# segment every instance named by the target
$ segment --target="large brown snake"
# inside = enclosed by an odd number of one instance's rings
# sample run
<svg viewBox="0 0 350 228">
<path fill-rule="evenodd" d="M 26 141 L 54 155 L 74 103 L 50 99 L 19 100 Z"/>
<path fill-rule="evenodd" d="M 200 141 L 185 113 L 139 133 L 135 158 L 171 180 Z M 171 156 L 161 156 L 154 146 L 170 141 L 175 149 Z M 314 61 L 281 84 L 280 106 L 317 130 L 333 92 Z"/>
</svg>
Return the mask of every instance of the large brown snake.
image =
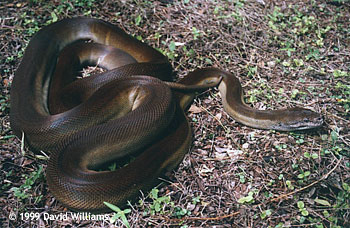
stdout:
<svg viewBox="0 0 350 228">
<path fill-rule="evenodd" d="M 10 120 L 12 128 L 17 136 L 24 134 L 26 142 L 32 149 L 47 151 L 51 153 L 47 169 L 47 181 L 52 194 L 66 206 L 72 209 L 97 212 L 106 210 L 104 201 L 119 205 L 124 204 L 138 195 L 140 190 L 146 191 L 154 185 L 161 174 L 176 167 L 190 147 L 192 134 L 184 113 L 194 96 L 193 91 L 185 93 L 182 85 L 163 81 L 171 81 L 172 69 L 166 58 L 153 48 L 133 38 L 116 26 L 98 19 L 77 18 L 63 20 L 45 27 L 34 36 L 30 42 L 12 83 Z M 242 100 L 242 89 L 238 79 L 231 74 L 215 68 L 207 68 L 192 72 L 178 83 L 202 88 L 218 85 L 226 112 L 238 121 L 251 127 L 284 131 L 307 129 L 320 126 L 323 122 L 320 115 L 307 109 L 298 108 L 270 111 L 255 110 L 245 105 Z M 115 171 L 94 171 L 104 164 L 130 154 L 137 154 L 135 159 Z M 96 64 L 109 71 L 78 80 L 74 80 L 75 72 L 84 66 Z M 88 40 L 93 43 L 80 42 Z"/>
</svg>

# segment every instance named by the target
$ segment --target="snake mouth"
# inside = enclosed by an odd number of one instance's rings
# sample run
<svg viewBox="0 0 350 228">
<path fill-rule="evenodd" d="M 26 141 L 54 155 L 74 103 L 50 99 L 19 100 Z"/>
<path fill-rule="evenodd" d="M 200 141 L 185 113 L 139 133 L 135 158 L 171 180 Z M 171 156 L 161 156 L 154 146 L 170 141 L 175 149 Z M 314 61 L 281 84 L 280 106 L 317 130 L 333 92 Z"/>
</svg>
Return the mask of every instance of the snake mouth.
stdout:
<svg viewBox="0 0 350 228">
<path fill-rule="evenodd" d="M 322 126 L 324 122 L 322 116 L 318 116 L 320 117 L 312 118 L 314 119 L 305 118 L 301 120 L 297 120 L 288 122 L 281 122 L 276 125 L 272 127 L 272 129 L 280 131 L 298 131 L 311 129 L 316 128 L 318 128 Z"/>
</svg>

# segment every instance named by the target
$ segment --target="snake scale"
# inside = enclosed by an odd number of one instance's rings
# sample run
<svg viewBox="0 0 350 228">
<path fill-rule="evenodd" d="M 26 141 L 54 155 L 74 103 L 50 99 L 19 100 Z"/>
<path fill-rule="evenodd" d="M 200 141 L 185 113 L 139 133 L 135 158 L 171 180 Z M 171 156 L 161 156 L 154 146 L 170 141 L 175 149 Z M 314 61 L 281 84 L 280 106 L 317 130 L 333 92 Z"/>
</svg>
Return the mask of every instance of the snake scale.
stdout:
<svg viewBox="0 0 350 228">
<path fill-rule="evenodd" d="M 172 82 L 172 68 L 166 57 L 148 45 L 130 36 L 117 26 L 98 19 L 84 18 L 72 18 L 59 21 L 47 26 L 39 31 L 30 41 L 12 82 L 10 122 L 14 133 L 20 137 L 24 134 L 26 143 L 34 150 L 42 150 L 50 153 L 46 174 L 50 191 L 62 204 L 74 210 L 83 211 L 99 212 L 108 210 L 102 202 L 106 201 L 120 206 L 139 195 L 140 190 L 147 191 L 157 183 L 160 175 L 175 168 L 189 150 L 192 140 L 192 133 L 184 112 L 195 96 L 195 91 L 218 85 L 225 111 L 240 123 L 256 128 L 286 131 L 307 129 L 322 126 L 323 120 L 319 114 L 307 109 L 297 108 L 269 111 L 255 110 L 244 104 L 240 82 L 234 75 L 216 68 L 207 68 L 195 70 L 176 83 Z M 97 65 L 107 70 L 105 72 L 76 80 L 76 72 L 88 65 Z M 112 171 L 98 171 L 103 165 L 126 156 L 135 156 L 127 165 Z"/>
</svg>

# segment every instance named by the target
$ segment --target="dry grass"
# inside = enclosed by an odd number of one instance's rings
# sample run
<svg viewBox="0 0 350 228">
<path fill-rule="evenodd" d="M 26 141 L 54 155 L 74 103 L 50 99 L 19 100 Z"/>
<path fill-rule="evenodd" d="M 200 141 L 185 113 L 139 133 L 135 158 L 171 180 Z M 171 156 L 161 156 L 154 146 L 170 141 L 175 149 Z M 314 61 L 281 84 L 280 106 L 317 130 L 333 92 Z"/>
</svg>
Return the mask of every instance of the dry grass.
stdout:
<svg viewBox="0 0 350 228">
<path fill-rule="evenodd" d="M 126 218 L 132 227 L 288 227 L 350 227 L 350 213 L 350 134 L 349 130 L 350 94 L 350 5 L 348 1 L 325 0 L 317 1 L 302 1 L 232 0 L 174 1 L 170 4 L 140 0 L 118 2 L 85 0 L 66 3 L 57 0 L 49 2 L 33 1 L 0 3 L 0 42 L 0 82 L 1 89 L 0 100 L 1 142 L 0 151 L 1 183 L 0 204 L 3 209 L 0 219 L 0 227 L 92 227 L 99 226 L 114 227 L 109 221 L 99 222 L 82 221 L 71 219 L 67 221 L 44 221 L 43 213 L 56 214 L 65 210 L 48 192 L 43 173 L 39 173 L 35 182 L 26 184 L 32 188 L 23 190 L 23 199 L 19 199 L 11 188 L 25 186 L 25 178 L 21 175 L 32 176 L 29 180 L 35 180 L 34 174 L 41 164 L 45 170 L 47 159 L 39 159 L 27 148 L 22 156 L 20 139 L 13 137 L 8 119 L 11 81 L 24 49 L 33 33 L 53 19 L 54 15 L 60 18 L 82 15 L 97 17 L 118 24 L 130 33 L 164 52 L 171 60 L 178 77 L 184 77 L 188 72 L 201 67 L 214 66 L 230 71 L 239 77 L 246 91 L 246 101 L 255 108 L 268 109 L 297 106 L 307 107 L 323 114 L 325 118 L 325 124 L 321 129 L 306 132 L 290 133 L 256 130 L 237 123 L 223 111 L 220 96 L 215 89 L 199 95 L 195 100 L 188 114 L 194 134 L 193 147 L 178 168 L 164 180 L 165 184 L 159 187 L 159 196 L 171 197 L 161 202 L 161 210 L 155 213 L 154 202 L 150 197 L 142 197 L 143 204 L 136 204 L 127 207 L 132 209 Z M 7 219 L 12 211 L 16 213 L 36 212 L 42 215 L 40 220 Z M 252 199 L 246 198 L 247 203 L 238 203 L 251 192 Z M 122 226 L 121 221 L 116 221 L 115 226 Z"/>
</svg>

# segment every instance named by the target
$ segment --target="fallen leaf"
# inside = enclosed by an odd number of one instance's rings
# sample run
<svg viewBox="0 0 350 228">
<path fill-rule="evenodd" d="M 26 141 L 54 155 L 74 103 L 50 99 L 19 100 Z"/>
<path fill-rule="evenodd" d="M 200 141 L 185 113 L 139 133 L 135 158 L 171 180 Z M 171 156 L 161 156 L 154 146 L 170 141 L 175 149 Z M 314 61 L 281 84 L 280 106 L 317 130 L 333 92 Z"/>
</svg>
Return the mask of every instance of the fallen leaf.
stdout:
<svg viewBox="0 0 350 228">
<path fill-rule="evenodd" d="M 216 152 L 215 153 L 215 157 L 219 160 L 223 160 L 227 157 L 226 153 Z"/>
<path fill-rule="evenodd" d="M 222 116 L 222 113 L 220 112 L 215 115 L 215 116 L 217 120 L 220 120 Z"/>
<path fill-rule="evenodd" d="M 191 105 L 189 109 L 189 113 L 190 112 L 195 114 L 203 112 L 202 111 L 202 109 L 195 105 Z"/>
<path fill-rule="evenodd" d="M 258 61 L 258 66 L 261 68 L 265 67 L 265 62 L 264 61 L 260 61 L 259 63 Z"/>
<path fill-rule="evenodd" d="M 216 151 L 217 152 L 221 152 L 219 153 L 225 152 L 229 149 L 225 148 L 222 148 L 217 146 L 214 146 L 214 147 Z"/>
<path fill-rule="evenodd" d="M 331 205 L 328 201 L 317 198 L 314 200 L 314 201 L 319 204 L 325 206 L 331 206 Z"/>
<path fill-rule="evenodd" d="M 248 143 L 244 143 L 242 146 L 243 149 L 248 149 L 249 148 L 249 144 Z"/>
<path fill-rule="evenodd" d="M 7 87 L 9 86 L 9 80 L 8 79 L 4 79 L 3 82 L 4 86 Z"/>
<path fill-rule="evenodd" d="M 236 160 L 239 156 L 239 155 L 243 154 L 243 151 L 239 150 L 227 150 L 226 152 L 231 159 L 235 158 Z"/>
<path fill-rule="evenodd" d="M 200 167 L 199 171 L 200 175 L 202 175 L 208 173 L 212 173 L 215 168 L 213 167 L 214 168 L 209 168 L 205 165 L 204 165 Z"/>
</svg>

